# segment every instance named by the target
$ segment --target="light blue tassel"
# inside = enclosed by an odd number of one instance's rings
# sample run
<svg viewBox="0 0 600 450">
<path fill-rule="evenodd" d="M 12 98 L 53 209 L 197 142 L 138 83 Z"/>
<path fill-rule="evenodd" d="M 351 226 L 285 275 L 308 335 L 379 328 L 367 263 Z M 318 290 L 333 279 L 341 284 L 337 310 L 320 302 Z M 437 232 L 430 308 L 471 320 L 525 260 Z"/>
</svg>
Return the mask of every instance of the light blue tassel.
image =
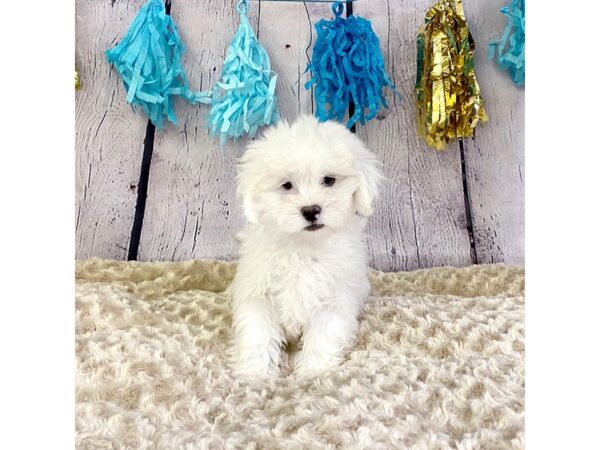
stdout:
<svg viewBox="0 0 600 450">
<path fill-rule="evenodd" d="M 140 106 L 153 124 L 159 129 L 164 127 L 163 116 L 176 125 L 176 118 L 173 107 L 173 96 L 180 96 L 192 103 L 209 101 L 205 94 L 190 91 L 182 65 L 181 58 L 185 48 L 180 39 L 175 25 L 170 16 L 166 15 L 165 6 L 162 0 L 149 0 L 142 8 L 117 46 L 106 51 L 106 59 L 116 68 L 123 80 L 127 91 L 127 100 L 133 107 Z"/>
<path fill-rule="evenodd" d="M 221 145 L 229 138 L 237 139 L 245 133 L 252 137 L 256 134 L 258 127 L 275 123 L 279 120 L 275 91 L 277 76 L 271 71 L 269 59 L 265 50 L 259 43 L 247 17 L 247 4 L 245 0 L 240 0 L 237 5 L 237 10 L 240 15 L 240 25 L 228 49 L 220 79 L 212 90 L 211 109 L 207 119 L 207 124 L 213 136 L 220 135 Z"/>
<path fill-rule="evenodd" d="M 312 60 L 306 69 L 311 71 L 312 79 L 304 85 L 309 90 L 313 85 L 317 106 L 315 114 L 320 121 L 335 119 L 341 122 L 349 107 L 349 103 L 353 102 L 355 106 L 354 113 L 346 124 L 349 129 L 358 121 L 362 124 L 374 118 L 383 106 L 388 109 L 382 90 L 386 86 L 399 95 L 386 72 L 378 38 L 371 27 L 371 22 L 363 18 L 351 16 L 342 19 L 343 5 L 337 1 L 332 7 L 335 17 L 331 20 L 320 20 L 315 26 L 317 33 L 317 39 L 314 46 Z"/>
<path fill-rule="evenodd" d="M 501 8 L 500 12 L 509 18 L 501 38 L 495 41 L 491 41 L 488 46 L 488 59 L 495 59 L 501 68 L 508 71 L 512 79 L 517 86 L 523 86 L 525 78 L 525 0 L 512 0 L 511 4 Z"/>
</svg>

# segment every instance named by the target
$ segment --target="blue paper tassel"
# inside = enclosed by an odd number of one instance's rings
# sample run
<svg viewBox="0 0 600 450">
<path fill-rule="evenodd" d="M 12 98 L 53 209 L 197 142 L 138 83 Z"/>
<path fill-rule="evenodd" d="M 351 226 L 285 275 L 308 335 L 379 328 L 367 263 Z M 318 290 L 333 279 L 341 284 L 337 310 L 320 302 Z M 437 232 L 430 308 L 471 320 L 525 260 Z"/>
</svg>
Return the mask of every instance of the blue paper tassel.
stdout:
<svg viewBox="0 0 600 450">
<path fill-rule="evenodd" d="M 520 86 L 524 84 L 525 76 L 525 0 L 512 0 L 511 4 L 501 8 L 500 12 L 508 17 L 508 22 L 500 39 L 489 43 L 488 50 L 488 58 L 495 59 L 501 68 L 508 71 L 512 79 L 516 85 Z"/>
<path fill-rule="evenodd" d="M 265 50 L 259 43 L 247 17 L 247 4 L 245 0 L 240 0 L 237 5 L 237 10 L 240 15 L 240 25 L 228 49 L 220 79 L 212 90 L 211 109 L 207 119 L 207 124 L 213 136 L 219 134 L 221 145 L 230 137 L 235 140 L 245 133 L 252 137 L 256 134 L 258 127 L 275 123 L 279 120 L 275 91 L 277 76 L 271 71 L 269 59 Z"/>
<path fill-rule="evenodd" d="M 341 122 L 352 101 L 355 105 L 354 113 L 348 120 L 346 127 L 350 128 L 358 121 L 362 124 L 376 116 L 382 106 L 388 107 L 382 92 L 385 85 L 399 95 L 386 72 L 378 38 L 371 27 L 371 21 L 350 15 L 347 19 L 340 17 L 344 6 L 337 1 L 332 8 L 336 18 L 329 20 L 320 20 L 315 26 L 317 33 L 317 39 L 314 46 L 312 60 L 306 69 L 311 71 L 312 77 L 305 85 L 306 90 L 315 85 L 314 93 L 317 105 L 316 116 L 321 121 L 335 119 Z"/>
<path fill-rule="evenodd" d="M 165 6 L 162 0 L 149 0 L 142 8 L 130 26 L 126 34 L 116 47 L 106 51 L 107 60 L 116 68 L 123 80 L 127 91 L 127 100 L 133 107 L 140 106 L 155 126 L 160 129 L 164 127 L 163 116 L 176 125 L 176 118 L 173 107 L 173 96 L 181 96 L 191 103 L 208 102 L 207 95 L 190 91 L 181 61 L 185 47 L 180 40 L 176 27 L 170 16 L 166 15 Z"/>
</svg>

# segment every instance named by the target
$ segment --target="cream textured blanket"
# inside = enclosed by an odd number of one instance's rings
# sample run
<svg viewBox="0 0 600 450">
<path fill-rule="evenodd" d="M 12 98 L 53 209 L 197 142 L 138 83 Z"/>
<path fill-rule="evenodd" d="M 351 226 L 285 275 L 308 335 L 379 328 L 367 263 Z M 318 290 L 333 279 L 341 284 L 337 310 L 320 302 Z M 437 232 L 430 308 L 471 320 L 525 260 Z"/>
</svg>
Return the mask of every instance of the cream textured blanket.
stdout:
<svg viewBox="0 0 600 450">
<path fill-rule="evenodd" d="M 277 380 L 249 385 L 233 379 L 224 358 L 231 320 L 230 297 L 224 292 L 236 269 L 233 263 L 202 261 L 175 263 L 143 263 L 90 260 L 76 263 L 76 442 L 79 449 L 389 449 L 394 448 L 439 449 L 453 448 L 468 449 L 522 448 L 524 444 L 524 270 L 500 265 L 431 269 L 405 273 L 372 272 L 372 293 L 360 321 L 360 329 L 353 348 L 338 370 L 311 381 L 301 381 L 285 370 Z"/>
</svg>

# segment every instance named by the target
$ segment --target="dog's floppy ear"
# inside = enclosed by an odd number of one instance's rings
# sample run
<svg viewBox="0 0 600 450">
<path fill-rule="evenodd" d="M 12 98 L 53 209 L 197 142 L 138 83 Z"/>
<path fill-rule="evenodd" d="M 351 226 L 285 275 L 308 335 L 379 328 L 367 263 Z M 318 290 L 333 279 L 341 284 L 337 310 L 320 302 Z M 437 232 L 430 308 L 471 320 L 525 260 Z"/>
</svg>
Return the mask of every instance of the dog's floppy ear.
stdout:
<svg viewBox="0 0 600 450">
<path fill-rule="evenodd" d="M 288 122 L 284 120 L 280 120 L 277 124 L 269 127 L 261 131 L 262 136 L 254 140 L 250 140 L 247 144 L 245 151 L 238 162 L 237 194 L 241 197 L 245 216 L 248 221 L 253 224 L 257 224 L 260 213 L 261 213 L 259 201 L 259 186 L 268 166 L 268 157 L 264 157 L 274 148 L 278 148 L 276 143 L 280 135 L 286 136 L 289 131 L 289 126 Z"/>
<path fill-rule="evenodd" d="M 244 214 L 247 220 L 252 224 L 256 224 L 258 220 L 255 210 L 254 206 L 254 202 L 250 194 L 243 194 L 242 197 Z"/>
<path fill-rule="evenodd" d="M 373 204 L 378 194 L 378 189 L 379 183 L 383 176 L 380 170 L 381 164 L 374 154 L 362 145 L 362 143 L 356 143 L 354 154 L 355 154 L 358 185 L 357 189 L 354 193 L 354 202 L 355 208 L 362 216 L 368 216 L 372 214 L 373 210 Z"/>
<path fill-rule="evenodd" d="M 249 149 L 240 159 L 238 165 L 237 194 L 241 197 L 244 214 L 249 223 L 256 224 L 258 219 L 254 203 L 255 203 L 254 196 L 255 185 L 254 178 L 252 175 L 252 153 Z"/>
</svg>

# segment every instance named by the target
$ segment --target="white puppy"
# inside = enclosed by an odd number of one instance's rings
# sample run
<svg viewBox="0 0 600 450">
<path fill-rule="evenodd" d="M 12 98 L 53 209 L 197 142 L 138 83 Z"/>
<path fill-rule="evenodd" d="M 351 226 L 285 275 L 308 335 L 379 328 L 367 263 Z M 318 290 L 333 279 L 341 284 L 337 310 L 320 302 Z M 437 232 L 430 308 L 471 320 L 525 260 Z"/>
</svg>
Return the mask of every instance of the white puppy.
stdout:
<svg viewBox="0 0 600 450">
<path fill-rule="evenodd" d="M 333 122 L 319 123 L 313 116 L 304 116 L 291 126 L 284 122 L 267 130 L 262 138 L 250 143 L 240 162 L 238 189 L 249 226 L 240 236 L 240 260 L 232 288 L 234 309 L 231 352 L 232 364 L 238 374 L 253 377 L 269 376 L 277 373 L 282 346 L 302 336 L 302 349 L 294 359 L 295 371 L 303 375 L 314 375 L 337 364 L 357 331 L 357 317 L 368 294 L 369 289 L 367 257 L 364 236 L 365 217 L 370 215 L 381 175 L 376 157 L 343 125 Z"/>
</svg>

